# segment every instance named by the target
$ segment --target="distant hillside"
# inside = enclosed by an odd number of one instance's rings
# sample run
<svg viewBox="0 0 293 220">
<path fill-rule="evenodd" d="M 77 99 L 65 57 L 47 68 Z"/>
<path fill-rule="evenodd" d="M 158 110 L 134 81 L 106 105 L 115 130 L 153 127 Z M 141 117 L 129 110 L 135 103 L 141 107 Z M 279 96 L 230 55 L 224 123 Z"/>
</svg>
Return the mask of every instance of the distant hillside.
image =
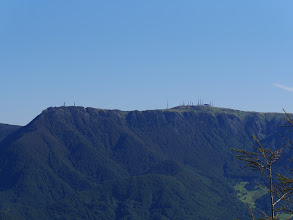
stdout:
<svg viewBox="0 0 293 220">
<path fill-rule="evenodd" d="M 4 124 L 0 123 L 0 142 L 7 136 L 12 133 L 19 129 L 20 128 L 22 127 L 20 126 L 12 125 Z"/>
<path fill-rule="evenodd" d="M 264 143 L 272 144 L 282 142 L 277 132 L 284 133 L 279 126 L 282 122 L 283 114 L 246 112 L 202 106 L 188 107 L 181 106 L 173 109 L 129 112 L 78 107 L 63 107 L 46 109 L 28 125 L 16 131 L 0 143 L 0 218 L 15 219 L 179 219 L 222 219 L 249 218 L 248 206 L 238 198 L 234 186 L 245 181 L 253 184 L 257 181 L 262 181 L 251 171 L 241 169 L 242 164 L 234 158 L 231 148 L 252 149 L 254 144 L 251 137 L 254 133 Z M 255 203 L 265 209 L 265 200 L 258 197 Z"/>
</svg>

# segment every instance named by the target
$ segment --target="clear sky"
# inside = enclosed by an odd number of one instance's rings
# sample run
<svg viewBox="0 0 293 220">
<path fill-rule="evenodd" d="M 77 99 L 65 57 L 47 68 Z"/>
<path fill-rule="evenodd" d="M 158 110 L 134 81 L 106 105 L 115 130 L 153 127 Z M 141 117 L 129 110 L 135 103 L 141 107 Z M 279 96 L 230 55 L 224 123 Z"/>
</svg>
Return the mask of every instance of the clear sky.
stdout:
<svg viewBox="0 0 293 220">
<path fill-rule="evenodd" d="M 242 110 L 266 112 L 281 112 L 283 107 L 289 112 L 293 112 L 293 0 L 287 0 L 175 0 L 60 0 L 41 1 L 37 0 L 9 0 L 0 2 L 0 74 L 1 78 L 0 95 L 0 123 L 25 125 L 49 106 L 74 105 L 110 109 L 133 110 L 159 109 L 166 108 L 167 99 L 170 107 L 191 101 L 195 103 L 201 98 L 205 102 L 213 101 L 215 106 Z"/>
</svg>

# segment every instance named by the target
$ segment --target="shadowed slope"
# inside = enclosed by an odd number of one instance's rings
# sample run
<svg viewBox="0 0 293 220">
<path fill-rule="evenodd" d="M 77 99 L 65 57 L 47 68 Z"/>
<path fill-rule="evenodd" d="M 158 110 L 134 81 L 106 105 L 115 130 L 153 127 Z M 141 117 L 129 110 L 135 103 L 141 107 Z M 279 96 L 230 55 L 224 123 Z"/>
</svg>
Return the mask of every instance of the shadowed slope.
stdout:
<svg viewBox="0 0 293 220">
<path fill-rule="evenodd" d="M 0 142 L 10 134 L 16 131 L 20 128 L 22 127 L 20 126 L 15 125 L 1 124 L 0 122 Z"/>
</svg>

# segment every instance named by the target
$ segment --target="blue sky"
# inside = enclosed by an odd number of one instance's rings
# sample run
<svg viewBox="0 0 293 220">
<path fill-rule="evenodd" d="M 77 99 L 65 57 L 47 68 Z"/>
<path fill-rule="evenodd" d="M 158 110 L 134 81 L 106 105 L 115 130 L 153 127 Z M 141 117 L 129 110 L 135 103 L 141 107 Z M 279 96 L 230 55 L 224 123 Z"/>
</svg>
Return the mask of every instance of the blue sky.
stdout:
<svg viewBox="0 0 293 220">
<path fill-rule="evenodd" d="M 1 76 L 0 99 L 1 104 L 0 122 L 4 123 L 24 125 L 28 123 L 43 110 L 51 106 L 71 105 L 75 102 L 79 106 L 127 110 L 161 109 L 166 107 L 167 99 L 171 107 L 190 101 L 197 103 L 199 98 L 207 102 L 213 101 L 215 106 L 251 111 L 270 112 L 281 112 L 283 107 L 289 112 L 293 112 L 293 22 L 293 1 L 247 0 L 243 1 L 227 0 L 150 0 L 146 1 L 128 0 L 123 1 L 113 0 L 52 0 L 48 1 L 30 0 L 11 0 L 0 2 L 0 72 Z"/>
</svg>

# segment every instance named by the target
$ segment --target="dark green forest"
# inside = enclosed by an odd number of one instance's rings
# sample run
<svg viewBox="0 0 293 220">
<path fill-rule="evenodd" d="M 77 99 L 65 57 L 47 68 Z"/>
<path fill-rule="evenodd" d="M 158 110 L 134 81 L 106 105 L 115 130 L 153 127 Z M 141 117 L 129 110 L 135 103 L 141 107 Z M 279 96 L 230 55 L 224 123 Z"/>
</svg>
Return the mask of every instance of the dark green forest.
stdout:
<svg viewBox="0 0 293 220">
<path fill-rule="evenodd" d="M 254 143 L 252 135 L 256 136 L 264 145 L 274 148 L 282 144 L 283 140 L 278 134 L 286 135 L 286 129 L 280 127 L 284 122 L 284 114 L 247 112 L 204 106 L 181 106 L 170 109 L 142 111 L 126 111 L 76 107 L 52 107 L 45 110 L 25 127 L 0 125 L 0 219 L 151 219 L 250 219 L 249 206 L 252 206 L 256 215 L 262 210 L 268 209 L 268 203 L 264 191 L 258 187 L 264 180 L 250 169 L 243 169 L 243 164 L 235 158 L 231 148 L 252 150 Z M 290 157 L 290 151 L 277 167 L 281 172 L 284 164 L 288 163 L 286 159 Z"/>
</svg>

